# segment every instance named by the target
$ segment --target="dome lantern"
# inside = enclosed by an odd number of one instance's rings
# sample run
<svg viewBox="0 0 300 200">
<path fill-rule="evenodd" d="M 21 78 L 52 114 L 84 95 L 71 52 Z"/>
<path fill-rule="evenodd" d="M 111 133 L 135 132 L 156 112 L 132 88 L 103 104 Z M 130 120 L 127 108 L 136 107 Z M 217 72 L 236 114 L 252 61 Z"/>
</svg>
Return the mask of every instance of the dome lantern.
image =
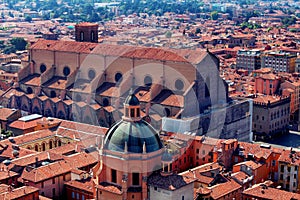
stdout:
<svg viewBox="0 0 300 200">
<path fill-rule="evenodd" d="M 131 89 L 128 96 L 125 101 L 124 104 L 124 113 L 123 119 L 127 121 L 139 121 L 141 120 L 140 111 L 140 102 L 136 96 L 134 94 L 132 89 Z"/>
</svg>

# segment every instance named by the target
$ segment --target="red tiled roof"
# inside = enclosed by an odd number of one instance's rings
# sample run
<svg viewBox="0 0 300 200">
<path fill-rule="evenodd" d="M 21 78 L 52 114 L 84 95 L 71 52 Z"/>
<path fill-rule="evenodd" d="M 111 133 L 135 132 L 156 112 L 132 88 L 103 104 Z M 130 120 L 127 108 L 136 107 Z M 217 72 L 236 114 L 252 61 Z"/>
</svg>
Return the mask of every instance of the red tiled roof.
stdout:
<svg viewBox="0 0 300 200">
<path fill-rule="evenodd" d="M 4 181 L 3 180 L 11 178 L 15 176 L 19 176 L 17 175 L 19 174 L 12 171 L 7 171 L 5 168 L 4 171 L 0 171 L 0 181 Z"/>
<path fill-rule="evenodd" d="M 37 160 L 39 162 L 43 161 L 48 160 L 54 161 L 61 160 L 63 159 L 63 156 L 60 155 L 53 152 L 48 152 L 50 151 L 45 152 L 46 151 L 42 152 L 38 152 L 27 156 L 25 156 L 12 160 L 12 163 L 18 166 L 22 166 L 25 167 L 25 166 L 34 164 Z"/>
<path fill-rule="evenodd" d="M 96 164 L 98 161 L 98 152 L 96 151 L 97 152 L 89 153 L 90 154 L 83 152 L 78 153 L 68 156 L 67 155 L 64 159 L 75 169 L 78 169 L 89 166 L 90 165 Z"/>
<path fill-rule="evenodd" d="M 242 162 L 235 165 L 237 166 L 244 165 L 252 169 L 253 170 L 257 169 L 262 166 L 262 164 L 254 162 L 255 161 L 244 161 L 246 162 Z"/>
<path fill-rule="evenodd" d="M 53 136 L 56 134 L 55 132 L 48 129 L 43 129 L 45 130 L 39 130 L 34 132 L 28 133 L 27 134 L 14 137 L 15 143 L 19 145 L 24 144 L 28 143 L 26 142 L 31 142 L 35 140 L 37 140 L 48 137 Z"/>
<path fill-rule="evenodd" d="M 79 27 L 84 26 L 97 26 L 99 25 L 95 23 L 85 22 L 81 22 L 81 23 L 74 25 L 77 26 L 81 26 Z"/>
<path fill-rule="evenodd" d="M 216 185 L 208 188 L 209 189 L 211 189 L 211 197 L 214 199 L 218 199 L 225 196 L 226 195 L 242 188 L 242 186 L 235 181 L 231 179 L 230 178 L 227 182 L 219 184 Z"/>
<path fill-rule="evenodd" d="M 8 188 L 10 187 L 10 186 L 2 184 L 0 187 L 4 189 L 1 189 L 0 198 L 1 199 L 5 200 L 8 199 L 10 200 L 17 199 L 28 196 L 28 195 L 39 191 L 39 189 L 31 186 L 23 186 L 19 188 L 12 189 L 10 192 Z"/>
<path fill-rule="evenodd" d="M 278 102 L 283 98 L 280 96 L 273 96 L 265 95 L 263 96 L 258 96 L 255 98 L 253 100 L 254 103 L 263 103 L 267 104 L 270 100 L 270 103 Z"/>
<path fill-rule="evenodd" d="M 241 183 L 249 177 L 245 172 L 240 171 L 238 172 L 237 172 L 233 174 L 232 173 L 232 177 L 239 181 L 240 183 L 241 181 Z"/>
<path fill-rule="evenodd" d="M 171 174 L 165 174 L 165 175 L 159 172 L 155 173 L 154 173 L 148 177 L 148 179 L 147 184 L 152 186 L 167 190 L 175 190 L 192 183 L 196 180 L 195 178 L 186 176 L 185 175 Z"/>
<path fill-rule="evenodd" d="M 19 120 L 12 122 L 9 126 L 9 127 L 22 130 L 25 130 L 36 127 L 39 120 L 40 122 L 40 119 L 34 119 L 36 120 L 24 121 Z"/>
<path fill-rule="evenodd" d="M 0 142 L 0 153 L 1 157 L 9 159 L 14 159 L 17 157 L 13 154 L 16 148 L 12 146 L 15 145 L 11 143 L 7 140 L 4 140 Z M 18 147 L 19 150 L 17 150 L 18 152 L 18 157 L 22 157 L 27 155 L 35 153 L 35 151 L 23 148 L 22 147 Z"/>
<path fill-rule="evenodd" d="M 69 163 L 66 162 L 68 161 L 59 161 L 57 162 L 51 163 L 45 166 L 43 166 L 33 169 L 29 171 L 25 168 L 22 173 L 21 178 L 24 180 L 30 181 L 36 183 L 45 180 L 61 175 L 71 172 L 72 168 Z"/>
<path fill-rule="evenodd" d="M 222 168 L 218 163 L 208 163 L 203 165 L 202 165 L 185 172 L 179 174 L 189 177 L 196 178 L 198 182 L 199 182 L 207 184 L 211 183 L 214 179 L 214 177 L 208 176 L 207 176 L 205 172 L 213 171 L 214 170 L 219 169 L 220 172 Z"/>
<path fill-rule="evenodd" d="M 280 162 L 282 162 L 290 164 L 297 165 L 299 166 L 300 164 L 300 152 L 292 152 L 289 150 L 283 150 L 278 160 Z"/>
<path fill-rule="evenodd" d="M 1 109 L 0 107 L 0 120 L 5 121 L 15 112 L 17 111 L 15 110 L 14 110 L 7 108 L 2 107 Z"/>
<path fill-rule="evenodd" d="M 276 200 L 278 199 L 283 200 L 300 199 L 300 194 L 290 192 L 282 190 L 269 187 L 263 186 L 263 184 L 257 184 L 252 187 L 245 190 L 244 190 L 242 194 L 244 195 L 248 195 L 255 198 L 264 199 Z"/>
<path fill-rule="evenodd" d="M 72 52 L 89 53 L 121 57 L 137 58 L 144 59 L 159 60 L 180 62 L 199 63 L 208 53 L 205 51 L 199 51 L 182 49 L 178 50 L 172 49 L 152 48 L 146 47 L 126 46 L 105 44 L 100 44 L 84 42 L 65 41 L 61 41 L 43 40 L 41 39 L 31 46 L 31 49 L 57 51 Z"/>
<path fill-rule="evenodd" d="M 81 181 L 82 180 L 73 180 L 65 183 L 65 185 L 70 187 L 77 188 L 79 190 L 88 192 L 92 194 L 93 192 L 93 184 L 92 179 L 89 178 L 89 179 Z"/>
<path fill-rule="evenodd" d="M 120 195 L 123 193 L 121 187 L 116 185 L 111 184 L 106 182 L 103 182 L 98 185 L 95 186 L 101 190 L 107 191 L 113 193 Z"/>
</svg>

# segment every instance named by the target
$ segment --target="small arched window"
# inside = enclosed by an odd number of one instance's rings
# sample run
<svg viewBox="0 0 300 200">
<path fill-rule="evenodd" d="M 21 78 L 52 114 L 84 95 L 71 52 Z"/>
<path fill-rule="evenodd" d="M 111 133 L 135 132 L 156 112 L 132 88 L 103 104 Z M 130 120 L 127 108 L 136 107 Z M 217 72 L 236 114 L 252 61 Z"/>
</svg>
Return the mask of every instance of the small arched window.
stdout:
<svg viewBox="0 0 300 200">
<path fill-rule="evenodd" d="M 33 93 L 33 89 L 30 87 L 27 88 L 27 93 L 30 94 L 32 94 Z"/>
<path fill-rule="evenodd" d="M 53 147 L 53 141 L 51 139 L 49 142 L 49 148 L 52 149 Z"/>
<path fill-rule="evenodd" d="M 41 64 L 40 67 L 40 73 L 41 73 L 45 72 L 47 68 L 45 64 Z"/>
<path fill-rule="evenodd" d="M 175 81 L 175 88 L 178 90 L 182 90 L 184 88 L 184 84 L 182 80 L 178 79 Z"/>
<path fill-rule="evenodd" d="M 104 98 L 103 101 L 103 105 L 104 107 L 109 106 L 109 100 L 106 98 Z"/>
<path fill-rule="evenodd" d="M 115 81 L 117 82 L 121 82 L 122 80 L 122 74 L 119 72 L 115 74 Z"/>
<path fill-rule="evenodd" d="M 63 70 L 63 72 L 64 76 L 68 76 L 70 73 L 70 68 L 67 66 L 65 66 Z"/>
<path fill-rule="evenodd" d="M 96 74 L 94 70 L 92 69 L 91 68 L 88 72 L 88 77 L 91 81 L 92 80 L 95 78 Z"/>
<path fill-rule="evenodd" d="M 56 97 L 56 92 L 55 91 L 51 91 L 50 94 L 51 99 L 52 98 Z"/>
<path fill-rule="evenodd" d="M 80 41 L 84 41 L 84 32 L 81 31 L 80 34 Z"/>
<path fill-rule="evenodd" d="M 94 31 L 91 31 L 91 41 L 94 42 L 95 40 L 95 35 Z"/>
<path fill-rule="evenodd" d="M 46 149 L 46 144 L 44 143 L 42 143 L 42 151 L 45 151 Z"/>
<path fill-rule="evenodd" d="M 147 86 L 151 86 L 152 84 L 152 78 L 150 76 L 146 76 L 144 79 L 144 84 Z"/>
</svg>

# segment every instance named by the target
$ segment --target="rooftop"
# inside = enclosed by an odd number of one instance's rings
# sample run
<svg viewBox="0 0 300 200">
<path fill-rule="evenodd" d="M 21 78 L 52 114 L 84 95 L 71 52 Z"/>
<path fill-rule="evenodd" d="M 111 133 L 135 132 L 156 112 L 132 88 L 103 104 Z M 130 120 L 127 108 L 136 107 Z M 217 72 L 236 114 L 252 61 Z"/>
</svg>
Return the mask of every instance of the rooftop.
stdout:
<svg viewBox="0 0 300 200">
<path fill-rule="evenodd" d="M 155 187 L 162 188 L 160 189 L 170 190 L 172 191 L 180 188 L 189 184 L 190 184 L 195 181 L 195 179 L 187 176 L 174 174 L 168 175 L 162 175 L 161 173 L 157 172 L 154 173 L 148 177 L 148 185 Z"/>
<path fill-rule="evenodd" d="M 257 184 L 253 186 L 252 187 L 245 190 L 244 190 L 242 194 L 244 195 L 251 196 L 251 197 L 265 199 L 276 200 L 278 199 L 283 200 L 300 199 L 300 194 L 289 192 L 282 190 L 269 187 L 263 184 Z"/>
</svg>

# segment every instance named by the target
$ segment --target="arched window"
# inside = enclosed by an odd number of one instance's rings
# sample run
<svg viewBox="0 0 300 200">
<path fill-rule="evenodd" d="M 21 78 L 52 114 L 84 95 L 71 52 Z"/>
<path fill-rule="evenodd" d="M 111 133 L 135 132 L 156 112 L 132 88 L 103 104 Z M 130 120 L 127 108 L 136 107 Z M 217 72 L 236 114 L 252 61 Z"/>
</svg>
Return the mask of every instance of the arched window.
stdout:
<svg viewBox="0 0 300 200">
<path fill-rule="evenodd" d="M 58 140 L 58 144 L 56 145 L 61 146 L 62 145 L 61 142 L 61 140 Z"/>
<path fill-rule="evenodd" d="M 80 34 L 80 41 L 84 41 L 84 32 L 81 31 Z"/>
<path fill-rule="evenodd" d="M 88 72 L 88 77 L 91 81 L 92 80 L 95 78 L 96 74 L 94 70 L 92 69 L 91 68 Z"/>
<path fill-rule="evenodd" d="M 103 105 L 104 107 L 109 106 L 109 100 L 106 98 L 104 98 L 103 101 Z"/>
<path fill-rule="evenodd" d="M 178 90 L 182 90 L 184 88 L 184 84 L 182 80 L 178 79 L 175 81 L 175 88 Z"/>
<path fill-rule="evenodd" d="M 95 39 L 95 35 L 94 31 L 91 31 L 91 40 L 93 43 Z"/>
<path fill-rule="evenodd" d="M 56 97 L 56 92 L 52 90 L 50 93 L 50 97 L 52 98 Z"/>
<path fill-rule="evenodd" d="M 33 89 L 30 87 L 27 88 L 27 93 L 30 94 L 32 94 L 33 93 Z"/>
<path fill-rule="evenodd" d="M 144 79 L 144 84 L 147 86 L 151 86 L 152 84 L 152 78 L 150 76 L 146 76 Z"/>
<path fill-rule="evenodd" d="M 63 70 L 63 72 L 64 76 L 68 76 L 70 73 L 70 68 L 67 66 L 65 66 Z"/>
<path fill-rule="evenodd" d="M 45 151 L 46 149 L 46 144 L 44 143 L 42 143 L 42 151 Z"/>
<path fill-rule="evenodd" d="M 121 82 L 122 80 L 122 74 L 119 72 L 115 74 L 115 81 L 117 82 Z"/>
<path fill-rule="evenodd" d="M 51 139 L 49 142 L 49 148 L 52 149 L 53 147 L 53 141 Z"/>
<path fill-rule="evenodd" d="M 170 109 L 169 108 L 165 108 L 164 111 L 166 117 L 169 117 L 170 115 Z"/>
<path fill-rule="evenodd" d="M 45 64 L 41 64 L 40 67 L 40 73 L 41 73 L 45 72 L 47 68 Z"/>
<path fill-rule="evenodd" d="M 39 147 L 37 143 L 35 146 L 35 151 L 39 151 Z"/>
</svg>

